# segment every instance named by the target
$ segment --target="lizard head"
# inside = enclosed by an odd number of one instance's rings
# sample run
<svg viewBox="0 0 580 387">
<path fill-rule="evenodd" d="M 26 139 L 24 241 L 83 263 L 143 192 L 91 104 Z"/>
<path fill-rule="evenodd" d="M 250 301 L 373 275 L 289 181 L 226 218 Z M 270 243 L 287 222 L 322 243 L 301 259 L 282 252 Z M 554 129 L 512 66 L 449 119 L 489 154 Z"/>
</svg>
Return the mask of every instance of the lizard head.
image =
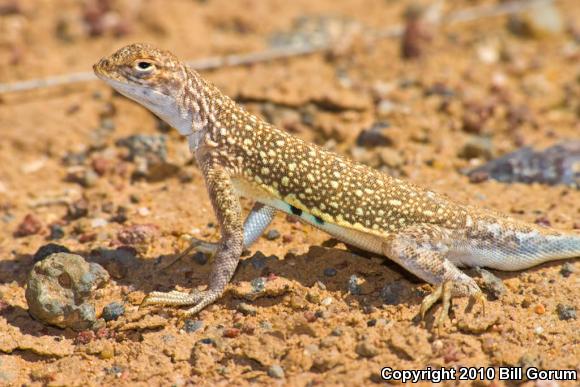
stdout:
<svg viewBox="0 0 580 387">
<path fill-rule="evenodd" d="M 187 67 L 168 51 L 161 50 L 147 44 L 138 43 L 123 47 L 111 55 L 103 58 L 93 66 L 95 74 L 120 93 L 129 98 L 141 104 L 185 135 L 191 134 L 192 128 L 192 119 L 190 111 L 185 105 L 184 98 L 187 76 Z"/>
</svg>

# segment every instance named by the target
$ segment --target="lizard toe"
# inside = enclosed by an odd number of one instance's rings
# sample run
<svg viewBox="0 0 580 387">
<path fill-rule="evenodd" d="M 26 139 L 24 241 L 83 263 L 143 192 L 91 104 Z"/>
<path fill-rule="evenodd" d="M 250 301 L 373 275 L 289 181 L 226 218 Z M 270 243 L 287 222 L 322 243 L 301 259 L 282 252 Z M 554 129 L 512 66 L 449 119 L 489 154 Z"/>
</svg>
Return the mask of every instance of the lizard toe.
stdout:
<svg viewBox="0 0 580 387">
<path fill-rule="evenodd" d="M 141 303 L 140 308 L 145 306 L 152 305 L 164 305 L 175 306 L 194 305 L 198 303 L 202 297 L 200 292 L 196 291 L 189 293 L 175 291 L 166 292 L 153 292 L 149 293 Z"/>
</svg>

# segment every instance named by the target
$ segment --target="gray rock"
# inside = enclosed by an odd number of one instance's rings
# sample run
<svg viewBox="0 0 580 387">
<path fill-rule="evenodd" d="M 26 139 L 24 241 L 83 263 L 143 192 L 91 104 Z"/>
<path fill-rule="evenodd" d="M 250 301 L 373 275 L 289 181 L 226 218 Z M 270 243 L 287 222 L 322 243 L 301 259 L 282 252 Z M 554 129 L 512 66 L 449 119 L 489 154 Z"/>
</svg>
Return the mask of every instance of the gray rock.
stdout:
<svg viewBox="0 0 580 387">
<path fill-rule="evenodd" d="M 25 296 L 28 304 L 30 314 L 36 319 L 44 323 L 57 326 L 62 328 L 69 327 L 78 331 L 90 329 L 96 321 L 95 307 L 89 302 L 94 291 L 109 280 L 109 275 L 99 264 L 86 262 L 84 258 L 75 254 L 63 253 L 55 253 L 35 264 L 29 275 Z"/>
<path fill-rule="evenodd" d="M 376 356 L 379 352 L 378 348 L 374 345 L 366 340 L 364 340 L 360 342 L 355 346 L 355 351 L 359 356 L 367 358 L 371 358 Z"/>
<path fill-rule="evenodd" d="M 558 304 L 557 306 L 557 310 L 560 320 L 569 320 L 576 319 L 576 311 L 575 307 L 570 305 Z"/>
<path fill-rule="evenodd" d="M 125 313 L 125 309 L 123 304 L 118 302 L 114 302 L 107 305 L 103 308 L 102 316 L 105 321 L 112 321 L 123 315 Z"/>
<path fill-rule="evenodd" d="M 275 364 L 276 365 L 272 365 L 268 370 L 268 375 L 273 378 L 282 379 L 286 376 L 285 375 L 283 368 L 279 365 Z"/>
</svg>

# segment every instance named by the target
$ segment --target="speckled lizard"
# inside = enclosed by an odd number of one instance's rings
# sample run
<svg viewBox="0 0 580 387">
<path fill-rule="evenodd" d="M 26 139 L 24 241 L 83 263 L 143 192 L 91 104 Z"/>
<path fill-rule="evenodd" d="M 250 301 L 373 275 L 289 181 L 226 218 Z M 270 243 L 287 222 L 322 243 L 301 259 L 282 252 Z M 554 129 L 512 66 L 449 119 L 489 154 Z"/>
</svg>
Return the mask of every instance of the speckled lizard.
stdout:
<svg viewBox="0 0 580 387">
<path fill-rule="evenodd" d="M 424 280 L 436 286 L 434 291 L 424 299 L 420 311 L 422 316 L 441 298 L 443 307 L 434 324 L 440 326 L 447 317 L 452 296 L 470 296 L 483 303 L 483 295 L 474 280 L 459 270 L 460 266 L 493 268 L 503 270 L 521 270 L 550 260 L 580 256 L 580 236 L 541 227 L 475 207 L 458 204 L 436 193 L 395 178 L 304 141 L 274 127 L 246 111 L 170 53 L 145 44 L 132 44 L 99 61 L 94 67 L 95 74 L 121 93 L 146 107 L 186 136 L 202 171 L 221 230 L 221 241 L 217 243 L 202 242 L 195 245 L 199 250 L 216 253 L 207 291 L 200 292 L 153 292 L 146 297 L 143 304 L 194 305 L 185 313 L 194 314 L 220 297 L 233 275 L 243 248 L 252 244 L 269 224 L 277 210 L 298 216 L 304 221 L 349 244 L 389 258 Z M 243 224 L 239 195 L 254 199 L 256 204 Z"/>
</svg>

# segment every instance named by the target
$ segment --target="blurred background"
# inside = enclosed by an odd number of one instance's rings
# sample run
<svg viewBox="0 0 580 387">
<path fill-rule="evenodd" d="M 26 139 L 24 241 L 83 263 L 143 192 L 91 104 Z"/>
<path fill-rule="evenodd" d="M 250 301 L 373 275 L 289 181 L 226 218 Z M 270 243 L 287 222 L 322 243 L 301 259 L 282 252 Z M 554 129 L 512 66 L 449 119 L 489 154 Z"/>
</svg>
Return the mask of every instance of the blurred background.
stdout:
<svg viewBox="0 0 580 387">
<path fill-rule="evenodd" d="M 561 335 L 542 340 L 528 317 L 537 298 L 535 293 L 523 304 L 528 284 L 543 283 L 540 293 L 547 307 L 572 301 L 579 285 L 562 284 L 556 268 L 535 272 L 526 283 L 510 277 L 513 298 L 495 308 L 508 308 L 518 340 L 491 345 L 464 332 L 437 344 L 410 322 L 420 298 L 418 284 L 376 260 L 356 260 L 351 253 L 313 254 L 309 246 L 337 244 L 311 228 L 279 216 L 266 240 L 260 240 L 252 251 L 254 262 L 267 262 L 269 270 L 294 279 L 292 290 L 303 297 L 316 281 L 324 281 L 323 297 L 335 298 L 334 307 L 320 306 L 317 301 L 275 303 L 250 322 L 259 333 L 262 319 L 284 327 L 297 312 L 310 311 L 295 341 L 248 342 L 240 361 L 232 347 L 208 350 L 192 346 L 203 336 L 180 335 L 179 345 L 165 337 L 181 330 L 163 316 L 153 332 L 119 333 L 123 340 L 104 335 L 96 341 L 102 346 L 115 344 L 114 359 L 84 345 L 93 339 L 43 326 L 27 315 L 23 288 L 38 248 L 53 242 L 102 263 L 116 280 L 103 294 L 100 303 L 123 298 L 130 316 L 146 291 L 203 285 L 210 269 L 203 257 L 176 264 L 174 272 L 160 274 L 155 263 L 185 247 L 190 236 L 216 240 L 219 235 L 200 175 L 183 138 L 149 112 L 94 79 L 90 69 L 96 61 L 128 43 L 148 42 L 169 50 L 190 63 L 226 93 L 255 114 L 293 134 L 388 173 L 444 193 L 457 200 L 499 210 L 530 222 L 567 230 L 580 230 L 580 2 L 576 0 L 456 0 L 452 1 L 348 0 L 0 0 L 0 324 L 14 336 L 13 347 L 1 343 L 0 352 L 12 351 L 24 337 L 35 345 L 33 356 L 4 356 L 4 380 L 19 384 L 41 379 L 70 385 L 76 377 L 98 383 L 111 379 L 180 384 L 184 380 L 231 380 L 249 370 L 265 383 L 280 375 L 280 369 L 269 370 L 275 359 L 295 382 L 352 380 L 365 385 L 384 364 L 421 369 L 426 364 L 516 364 L 528 350 L 544 357 L 544 368 L 577 368 L 572 345 L 574 331 L 556 316 L 551 326 Z M 320 310 L 335 316 L 334 325 L 353 320 L 340 344 L 319 343 L 332 329 L 326 325 L 309 326 Z M 207 328 L 232 325 L 236 315 L 230 296 L 203 317 Z M 374 309 L 350 308 L 342 296 L 353 273 L 366 280 L 370 291 L 356 300 Z M 388 330 L 400 335 L 388 344 L 368 330 L 386 315 L 397 323 Z M 244 266 L 238 279 L 248 280 L 268 270 L 259 264 Z M 132 247 L 130 258 L 94 253 L 103 248 L 114 248 Z M 357 343 L 364 333 L 382 350 Z M 58 337 L 58 344 L 47 345 L 42 335 Z M 380 290 L 395 279 L 401 288 Z M 69 354 L 78 349 L 92 359 Z M 324 255 L 324 260 L 303 260 Z"/>
</svg>

